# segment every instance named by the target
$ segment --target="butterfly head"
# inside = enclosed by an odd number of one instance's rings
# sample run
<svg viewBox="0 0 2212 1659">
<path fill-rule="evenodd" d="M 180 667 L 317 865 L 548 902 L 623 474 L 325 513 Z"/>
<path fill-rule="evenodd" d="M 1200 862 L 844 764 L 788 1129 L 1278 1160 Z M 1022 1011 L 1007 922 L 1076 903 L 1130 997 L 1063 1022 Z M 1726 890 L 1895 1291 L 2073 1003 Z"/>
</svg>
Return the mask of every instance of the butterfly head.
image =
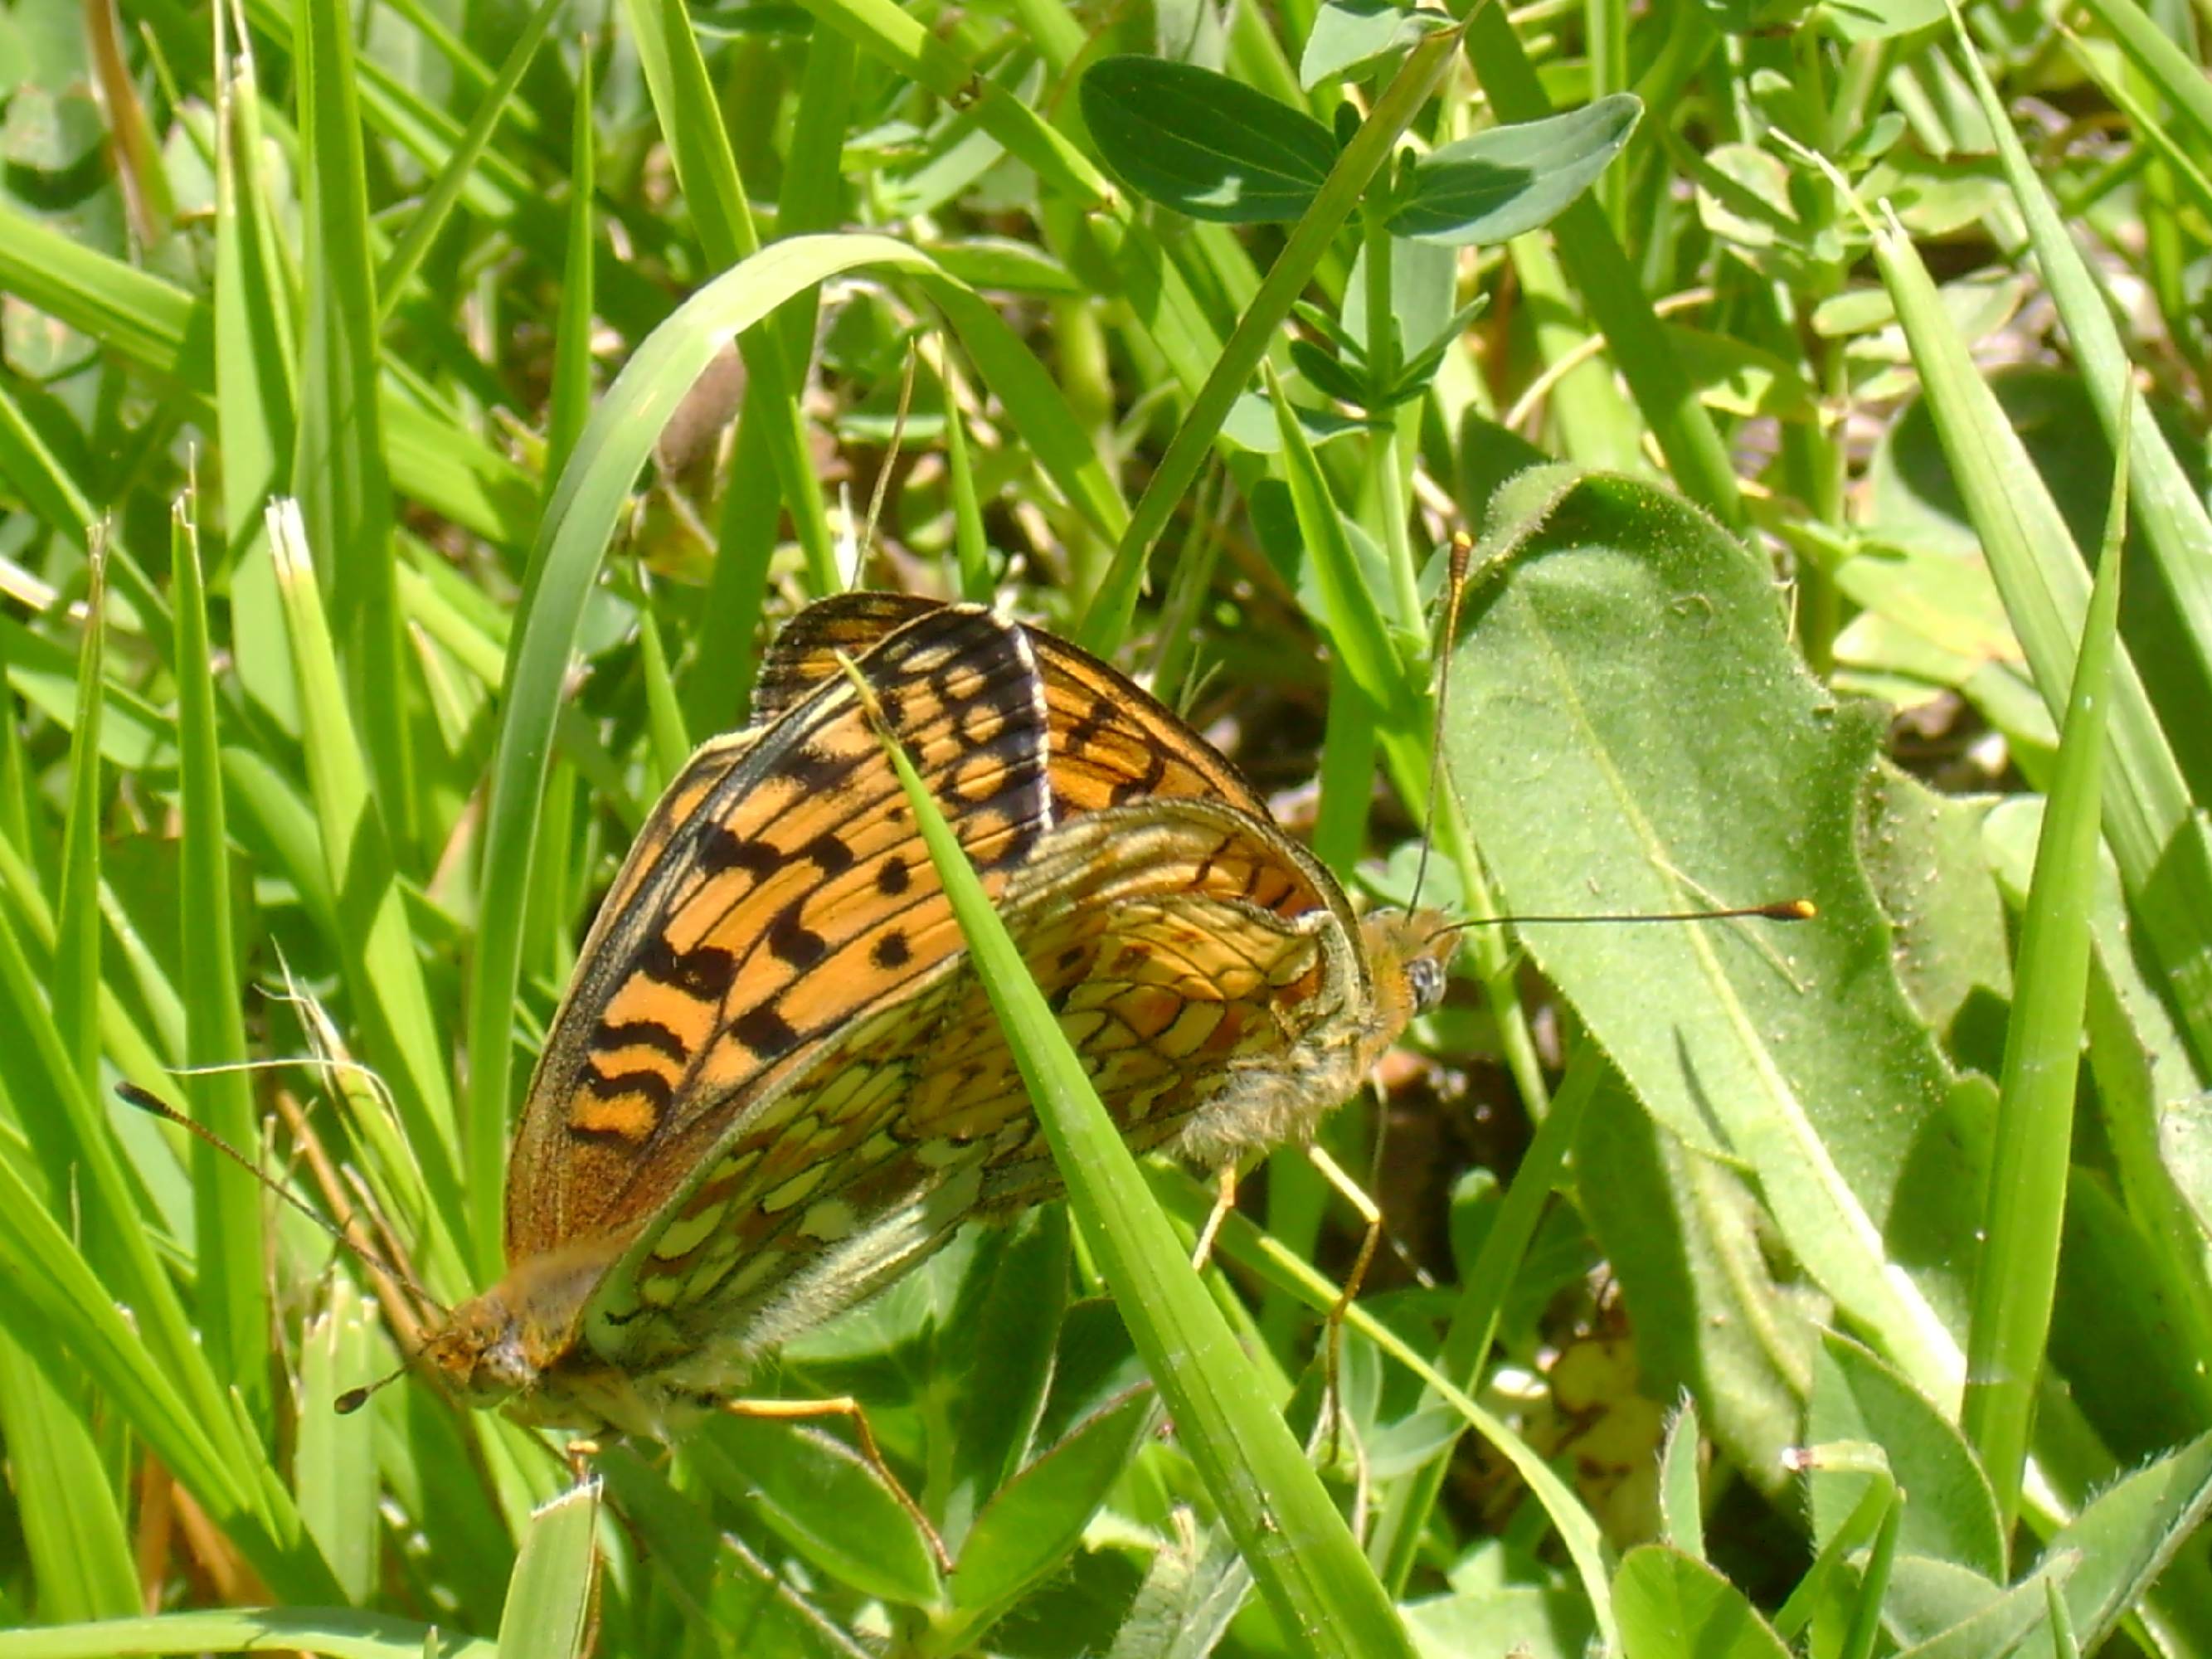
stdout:
<svg viewBox="0 0 2212 1659">
<path fill-rule="evenodd" d="M 500 1284 L 458 1308 L 425 1339 L 421 1358 L 471 1406 L 503 1408 L 524 1420 L 558 1424 L 569 1421 L 562 1373 L 577 1367 L 583 1310 L 609 1267 L 607 1246 L 597 1240 L 585 1246 L 546 1253 L 520 1262 Z"/>
<path fill-rule="evenodd" d="M 1443 914 L 1431 910 L 1408 910 L 1393 908 L 1371 913 L 1361 921 L 1362 939 L 1375 989 L 1378 1050 L 1395 1040 L 1411 1019 L 1436 1007 L 1443 999 L 1449 964 L 1459 942 Z"/>
<path fill-rule="evenodd" d="M 428 1334 L 422 1352 L 422 1359 L 471 1405 L 491 1407 L 530 1390 L 536 1382 L 539 1367 L 530 1353 L 516 1316 L 504 1297 L 502 1285 L 456 1308 L 445 1323 Z"/>
</svg>

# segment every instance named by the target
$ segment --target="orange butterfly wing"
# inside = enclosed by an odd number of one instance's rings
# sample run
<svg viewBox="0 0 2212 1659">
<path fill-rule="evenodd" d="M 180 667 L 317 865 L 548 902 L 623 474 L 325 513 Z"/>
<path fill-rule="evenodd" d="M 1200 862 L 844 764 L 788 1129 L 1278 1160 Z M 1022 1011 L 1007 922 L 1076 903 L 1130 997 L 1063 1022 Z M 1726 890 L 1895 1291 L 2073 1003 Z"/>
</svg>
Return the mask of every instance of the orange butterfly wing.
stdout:
<svg viewBox="0 0 2212 1659">
<path fill-rule="evenodd" d="M 842 675 L 811 690 L 771 726 L 706 744 L 667 792 L 626 862 L 586 943 L 577 978 L 555 1018 L 517 1131 L 507 1177 L 506 1244 L 509 1263 L 644 1225 L 684 1187 L 748 1106 L 806 1064 L 825 1037 L 940 969 L 950 912 L 872 727 Z M 857 665 L 991 889 L 1000 885 L 1050 823 L 1042 702 L 1026 635 L 978 611 L 947 608 L 884 634 Z"/>
<path fill-rule="evenodd" d="M 1091 654 L 1040 629 L 1025 629 L 1045 683 L 1055 819 L 1140 799 L 1191 797 L 1221 800 L 1267 822 L 1267 804 L 1233 764 L 1144 689 Z M 836 652 L 850 654 L 918 617 L 953 607 L 903 593 L 854 592 L 817 601 L 792 620 L 773 641 L 755 690 L 755 723 L 772 720 L 815 685 L 836 673 Z M 1303 895 L 1307 902 L 1321 902 L 1318 891 Z"/>
</svg>

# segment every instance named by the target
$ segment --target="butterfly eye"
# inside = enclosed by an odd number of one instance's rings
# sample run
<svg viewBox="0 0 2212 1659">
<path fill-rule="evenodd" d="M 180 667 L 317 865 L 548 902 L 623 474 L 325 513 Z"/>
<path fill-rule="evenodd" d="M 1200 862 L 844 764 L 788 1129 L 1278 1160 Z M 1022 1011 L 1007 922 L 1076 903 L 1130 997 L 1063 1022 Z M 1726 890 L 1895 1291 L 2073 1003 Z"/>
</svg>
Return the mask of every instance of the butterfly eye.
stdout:
<svg viewBox="0 0 2212 1659">
<path fill-rule="evenodd" d="M 1448 980 L 1443 963 L 1432 957 L 1413 957 L 1407 963 L 1406 973 L 1414 1011 L 1418 1013 L 1428 1012 L 1442 1001 Z"/>
</svg>

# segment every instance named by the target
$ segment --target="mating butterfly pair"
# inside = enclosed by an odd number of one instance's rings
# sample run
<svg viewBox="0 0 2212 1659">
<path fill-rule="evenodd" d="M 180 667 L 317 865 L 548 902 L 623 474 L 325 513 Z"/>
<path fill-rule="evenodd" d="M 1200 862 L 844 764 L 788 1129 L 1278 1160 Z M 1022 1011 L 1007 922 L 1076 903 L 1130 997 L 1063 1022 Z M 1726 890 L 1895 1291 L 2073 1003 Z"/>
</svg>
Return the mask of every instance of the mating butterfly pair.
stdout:
<svg viewBox="0 0 2212 1659">
<path fill-rule="evenodd" d="M 1252 787 L 1199 735 L 1123 676 L 1061 640 L 974 607 L 858 592 L 816 603 L 783 629 L 763 666 L 751 727 L 704 744 L 659 801 L 602 906 L 536 1071 L 513 1148 L 506 1196 L 507 1278 L 432 1331 L 424 1354 L 467 1398 L 532 1422 L 659 1436 L 737 1389 L 765 1352 L 870 1295 L 940 1247 L 963 1220 L 1006 1217 L 1062 1190 L 1050 1153 L 866 707 L 872 700 L 944 812 L 1125 1139 L 1212 1165 L 1309 1133 L 1442 989 L 1452 942 L 1434 915 L 1354 915 L 1337 881 L 1276 825 Z"/>
</svg>

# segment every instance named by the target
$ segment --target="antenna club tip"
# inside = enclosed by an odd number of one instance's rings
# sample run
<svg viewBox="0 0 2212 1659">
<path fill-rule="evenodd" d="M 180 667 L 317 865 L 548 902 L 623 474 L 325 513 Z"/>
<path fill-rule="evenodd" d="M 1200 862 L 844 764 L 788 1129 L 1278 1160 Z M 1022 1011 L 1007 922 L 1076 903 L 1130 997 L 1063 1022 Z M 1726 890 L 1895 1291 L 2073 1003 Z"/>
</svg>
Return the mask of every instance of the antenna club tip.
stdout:
<svg viewBox="0 0 2212 1659">
<path fill-rule="evenodd" d="M 1763 913 L 1778 921 L 1811 921 L 1820 915 L 1819 907 L 1810 898 L 1798 897 L 1771 906 Z"/>
<path fill-rule="evenodd" d="M 158 1116 L 168 1117 L 173 1115 L 173 1109 L 159 1097 L 138 1085 L 127 1079 L 117 1082 L 115 1091 L 118 1097 L 130 1105 Z"/>
<path fill-rule="evenodd" d="M 337 1396 L 333 1403 L 333 1411 L 339 1415 L 349 1415 L 360 1409 L 368 1401 L 371 1390 L 365 1387 L 356 1387 L 346 1390 Z"/>
</svg>

